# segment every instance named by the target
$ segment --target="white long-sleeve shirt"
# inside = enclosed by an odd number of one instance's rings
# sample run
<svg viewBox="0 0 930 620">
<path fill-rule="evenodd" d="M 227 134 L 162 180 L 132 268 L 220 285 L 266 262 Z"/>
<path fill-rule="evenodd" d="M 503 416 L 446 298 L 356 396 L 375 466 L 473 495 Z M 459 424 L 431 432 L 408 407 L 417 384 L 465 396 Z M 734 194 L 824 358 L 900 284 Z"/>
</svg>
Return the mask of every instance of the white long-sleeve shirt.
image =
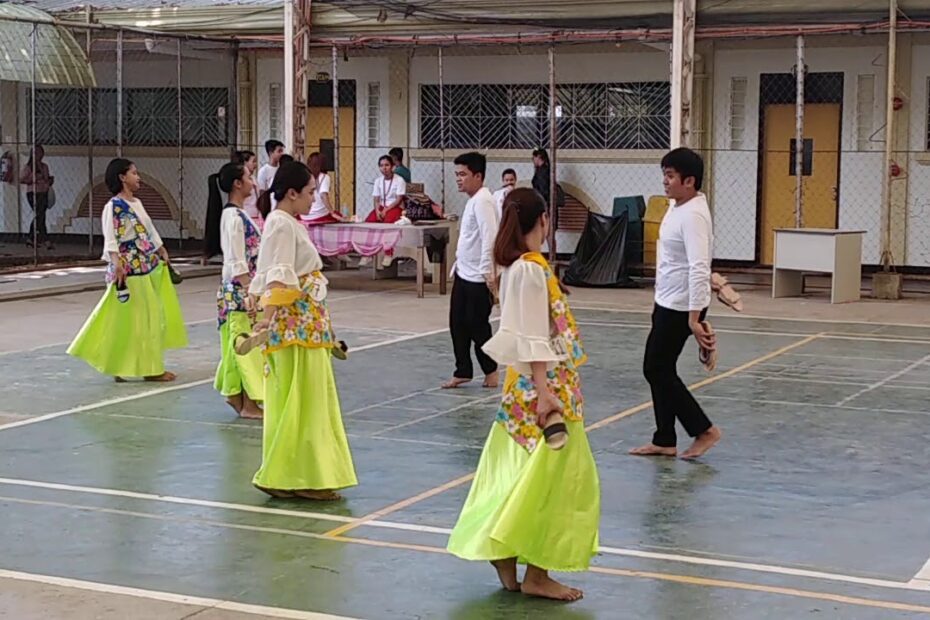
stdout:
<svg viewBox="0 0 930 620">
<path fill-rule="evenodd" d="M 659 306 L 676 311 L 699 311 L 709 306 L 711 298 L 710 282 L 713 238 L 713 222 L 704 194 L 697 194 L 694 198 L 681 205 L 672 204 L 667 211 L 660 226 L 655 290 L 655 301 Z"/>
<path fill-rule="evenodd" d="M 102 259 L 109 262 L 111 252 L 119 253 L 119 245 L 114 224 L 113 209 L 113 198 L 103 208 L 101 216 L 101 224 L 104 240 L 104 246 Z M 138 198 L 134 198 L 126 201 L 130 206 L 141 224 L 145 227 L 150 240 L 157 249 L 163 246 L 163 242 L 149 215 Z"/>
<path fill-rule="evenodd" d="M 299 284 L 299 277 L 322 269 L 323 263 L 317 250 L 311 241 L 306 229 L 295 217 L 283 211 L 276 210 L 271 212 L 265 222 L 258 258 L 256 274 L 249 288 L 250 293 L 257 296 L 263 294 L 271 282 L 279 282 L 291 288 L 297 288 Z"/>
<path fill-rule="evenodd" d="M 546 274 L 541 266 L 521 258 L 502 271 L 500 288 L 501 318 L 499 330 L 483 347 L 484 352 L 500 364 L 514 367 L 520 374 L 531 374 L 531 362 L 546 362 L 549 369 L 553 368 L 558 361 L 565 359 L 566 355 L 558 353 L 552 345 L 552 327 L 550 323 L 549 295 Z"/>
<path fill-rule="evenodd" d="M 468 200 L 460 222 L 460 230 L 453 273 L 464 280 L 475 283 L 485 283 L 485 277 L 493 274 L 493 248 L 499 225 L 497 216 L 495 199 L 486 187 L 483 187 Z"/>
<path fill-rule="evenodd" d="M 230 280 L 235 276 L 249 275 L 249 266 L 245 242 L 245 225 L 240 214 L 248 215 L 244 210 L 228 205 L 222 212 L 220 229 L 221 233 L 220 239 L 223 256 L 222 280 Z"/>
</svg>

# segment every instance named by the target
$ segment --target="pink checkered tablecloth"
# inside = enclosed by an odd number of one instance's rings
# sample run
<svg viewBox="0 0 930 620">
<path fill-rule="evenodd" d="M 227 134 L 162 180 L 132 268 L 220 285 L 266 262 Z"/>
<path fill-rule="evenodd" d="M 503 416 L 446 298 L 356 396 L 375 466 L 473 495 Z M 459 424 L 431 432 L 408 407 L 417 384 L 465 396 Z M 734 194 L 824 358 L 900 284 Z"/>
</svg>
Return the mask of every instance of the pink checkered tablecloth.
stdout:
<svg viewBox="0 0 930 620">
<path fill-rule="evenodd" d="M 305 223 L 312 241 L 321 255 L 326 256 L 335 256 L 356 253 L 363 256 L 373 256 L 381 252 L 392 250 L 397 246 L 403 236 L 403 228 L 390 224 L 362 223 L 347 223 L 316 225 L 309 225 Z"/>
</svg>

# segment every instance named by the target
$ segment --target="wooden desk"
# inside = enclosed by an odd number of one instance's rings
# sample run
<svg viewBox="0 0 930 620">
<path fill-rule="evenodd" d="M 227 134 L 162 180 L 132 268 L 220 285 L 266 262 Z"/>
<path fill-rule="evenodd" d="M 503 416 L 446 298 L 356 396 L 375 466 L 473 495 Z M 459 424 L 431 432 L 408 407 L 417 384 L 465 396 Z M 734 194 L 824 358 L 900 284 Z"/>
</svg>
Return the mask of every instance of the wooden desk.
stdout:
<svg viewBox="0 0 930 620">
<path fill-rule="evenodd" d="M 776 229 L 772 287 L 772 298 L 802 295 L 804 286 L 804 272 L 831 273 L 831 303 L 841 303 L 860 300 L 861 282 L 861 255 L 862 237 L 865 230 L 805 229 Z"/>
</svg>

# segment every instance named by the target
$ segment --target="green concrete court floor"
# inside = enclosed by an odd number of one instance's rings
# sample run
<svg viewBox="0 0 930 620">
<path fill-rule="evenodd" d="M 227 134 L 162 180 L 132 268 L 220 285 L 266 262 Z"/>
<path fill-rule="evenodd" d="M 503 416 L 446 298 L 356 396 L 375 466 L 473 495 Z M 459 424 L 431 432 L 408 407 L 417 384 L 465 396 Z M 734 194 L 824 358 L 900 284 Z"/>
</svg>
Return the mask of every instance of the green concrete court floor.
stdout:
<svg viewBox="0 0 930 620">
<path fill-rule="evenodd" d="M 0 355 L 5 385 L 0 415 L 0 618 L 225 618 L 567 618 L 873 618 L 928 617 L 930 609 L 930 495 L 926 476 L 930 439 L 930 327 L 715 318 L 721 346 L 721 368 L 710 376 L 699 367 L 690 343 L 679 368 L 725 436 L 719 447 L 699 462 L 630 458 L 626 450 L 650 438 L 652 414 L 640 368 L 648 314 L 588 309 L 577 312 L 591 361 L 583 370 L 587 422 L 602 484 L 601 550 L 590 572 L 560 576 L 587 593 L 583 601 L 568 606 L 501 592 L 490 566 L 458 560 L 443 551 L 495 412 L 497 393 L 475 386 L 448 393 L 435 388 L 451 370 L 450 337 L 442 330 L 419 333 L 343 327 L 339 333 L 356 347 L 348 362 L 336 362 L 336 374 L 360 483 L 334 505 L 269 499 L 249 485 L 260 458 L 261 424 L 236 419 L 209 384 L 217 353 L 215 327 L 208 321 L 190 325 L 191 347 L 169 357 L 182 379 L 175 385 L 115 384 L 65 355 L 61 344 Z"/>
</svg>

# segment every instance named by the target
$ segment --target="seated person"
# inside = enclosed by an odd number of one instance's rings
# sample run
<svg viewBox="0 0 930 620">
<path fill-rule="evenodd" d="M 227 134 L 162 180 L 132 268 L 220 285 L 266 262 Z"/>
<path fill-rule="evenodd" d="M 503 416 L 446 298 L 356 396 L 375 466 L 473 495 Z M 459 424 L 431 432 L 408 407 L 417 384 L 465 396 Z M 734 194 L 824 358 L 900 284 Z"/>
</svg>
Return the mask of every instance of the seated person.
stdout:
<svg viewBox="0 0 930 620">
<path fill-rule="evenodd" d="M 374 209 L 366 219 L 366 222 L 375 223 L 394 223 L 402 217 L 406 191 L 406 183 L 399 175 L 394 174 L 394 164 L 391 156 L 385 155 L 379 159 L 379 168 L 382 174 L 374 180 L 373 197 Z"/>
<path fill-rule="evenodd" d="M 314 152 L 308 158 L 307 166 L 315 182 L 314 196 L 308 216 L 300 216 L 308 225 L 317 225 L 342 222 L 344 218 L 340 212 L 332 204 L 330 199 L 331 177 L 321 169 L 323 161 L 320 153 Z"/>
</svg>

